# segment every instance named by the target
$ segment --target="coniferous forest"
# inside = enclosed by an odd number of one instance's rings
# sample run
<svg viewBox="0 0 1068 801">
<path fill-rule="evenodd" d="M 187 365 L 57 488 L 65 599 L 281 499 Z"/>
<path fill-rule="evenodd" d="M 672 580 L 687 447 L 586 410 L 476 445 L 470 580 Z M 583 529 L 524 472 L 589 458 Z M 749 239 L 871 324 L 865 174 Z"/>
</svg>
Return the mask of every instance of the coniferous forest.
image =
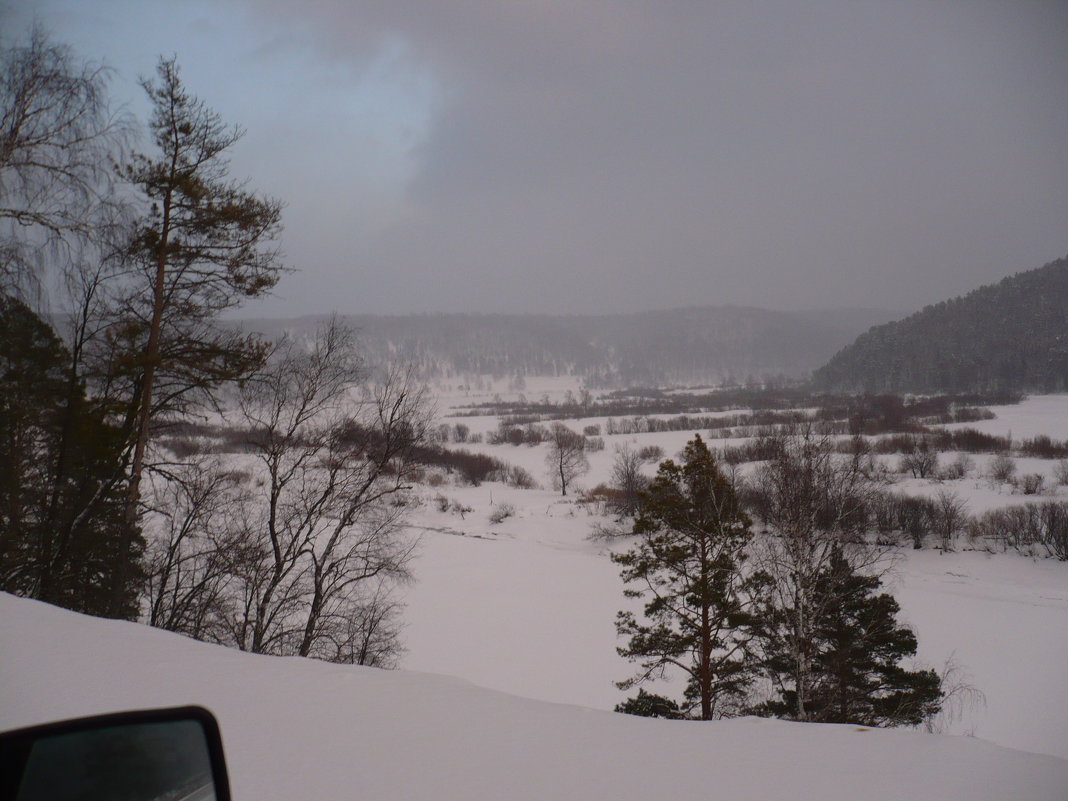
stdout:
<svg viewBox="0 0 1068 801">
<path fill-rule="evenodd" d="M 815 381 L 820 387 L 854 391 L 885 392 L 1062 392 L 1068 389 L 1068 257 L 1027 272 L 1022 272 L 959 297 L 927 307 L 905 319 L 872 328 L 815 372 Z"/>
</svg>

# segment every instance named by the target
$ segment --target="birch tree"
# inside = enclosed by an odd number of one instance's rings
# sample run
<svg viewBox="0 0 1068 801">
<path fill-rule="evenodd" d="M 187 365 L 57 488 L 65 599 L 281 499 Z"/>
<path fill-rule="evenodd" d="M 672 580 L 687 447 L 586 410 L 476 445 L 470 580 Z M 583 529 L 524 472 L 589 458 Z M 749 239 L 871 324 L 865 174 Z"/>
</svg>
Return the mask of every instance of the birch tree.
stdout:
<svg viewBox="0 0 1068 801">
<path fill-rule="evenodd" d="M 760 469 L 757 478 L 761 515 L 771 530 L 759 558 L 764 587 L 762 594 L 766 607 L 763 618 L 776 621 L 777 630 L 769 635 L 780 652 L 785 652 L 787 667 L 770 673 L 779 693 L 792 699 L 791 717 L 808 721 L 814 688 L 818 624 L 836 601 L 834 595 L 820 591 L 820 581 L 838 553 L 854 571 L 865 571 L 879 564 L 881 553 L 862 542 L 868 526 L 868 510 L 873 488 L 860 457 L 838 458 L 833 441 L 807 430 L 794 434 L 779 434 L 775 457 Z"/>
<path fill-rule="evenodd" d="M 585 454 L 586 441 L 583 435 L 576 432 L 559 422 L 554 422 L 551 427 L 548 443 L 549 447 L 545 460 L 552 486 L 560 490 L 563 496 L 567 496 L 567 490 L 574 480 L 589 470 L 589 463 Z"/>
<path fill-rule="evenodd" d="M 241 391 L 239 418 L 249 433 L 249 445 L 256 463 L 254 473 L 262 483 L 245 510 L 246 561 L 234 570 L 240 604 L 230 628 L 236 646 L 258 653 L 286 653 L 354 661 L 382 657 L 381 643 L 395 640 L 395 605 L 387 589 L 391 583 L 407 581 L 415 543 L 402 529 L 415 448 L 424 440 L 429 420 L 424 395 L 407 370 L 392 370 L 374 384 L 367 400 L 356 400 L 354 388 L 366 375 L 354 346 L 353 334 L 335 321 L 322 330 L 309 350 L 290 340 L 284 340 L 268 367 Z"/>
</svg>

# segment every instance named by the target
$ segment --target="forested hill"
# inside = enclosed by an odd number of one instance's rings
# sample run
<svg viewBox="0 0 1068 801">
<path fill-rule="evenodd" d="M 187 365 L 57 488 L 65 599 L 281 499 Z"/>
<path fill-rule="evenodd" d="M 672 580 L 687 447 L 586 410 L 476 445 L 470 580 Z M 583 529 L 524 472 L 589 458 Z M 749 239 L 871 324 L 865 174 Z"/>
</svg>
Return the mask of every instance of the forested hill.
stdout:
<svg viewBox="0 0 1068 801">
<path fill-rule="evenodd" d="M 1068 257 L 1030 271 L 1020 273 L 957 298 L 930 306 L 902 320 L 874 327 L 836 355 L 814 374 L 820 388 L 854 391 L 901 392 L 1068 391 Z"/>
<path fill-rule="evenodd" d="M 689 382 L 743 381 L 773 377 L 803 378 L 867 327 L 894 318 L 894 313 L 881 310 L 841 309 L 796 313 L 732 306 L 721 306 L 627 314 L 574 316 L 451 314 L 395 316 L 362 315 L 345 318 L 358 329 L 366 356 L 373 365 L 400 360 L 415 365 L 424 378 L 444 378 L 467 375 L 523 376 L 538 375 L 576 375 L 592 387 Z M 310 336 L 324 317 L 243 320 L 240 327 L 275 338 L 285 330 L 296 336 Z"/>
</svg>

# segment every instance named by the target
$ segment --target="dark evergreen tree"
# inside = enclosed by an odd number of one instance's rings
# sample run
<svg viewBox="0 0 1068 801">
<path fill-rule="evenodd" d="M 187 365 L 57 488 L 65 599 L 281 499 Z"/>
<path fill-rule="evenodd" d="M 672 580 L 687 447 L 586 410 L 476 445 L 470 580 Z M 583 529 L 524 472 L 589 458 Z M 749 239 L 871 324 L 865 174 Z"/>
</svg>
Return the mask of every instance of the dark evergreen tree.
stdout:
<svg viewBox="0 0 1068 801">
<path fill-rule="evenodd" d="M 815 652 L 810 655 L 811 683 L 806 709 L 808 721 L 883 726 L 916 725 L 939 711 L 942 695 L 939 675 L 933 670 L 907 670 L 899 662 L 916 654 L 917 640 L 911 629 L 896 624 L 899 606 L 890 594 L 878 593 L 881 583 L 878 577 L 864 575 L 854 570 L 839 548 L 833 553 L 827 567 L 817 577 L 815 592 L 828 602 L 817 605 L 818 615 L 813 623 Z M 795 688 L 792 683 L 794 658 L 784 633 L 795 610 L 766 608 L 761 610 L 762 636 L 766 649 L 766 664 L 780 695 L 762 706 L 760 713 L 791 717 L 797 709 Z"/>
<path fill-rule="evenodd" d="M 69 377 L 70 356 L 50 327 L 19 300 L 0 295 L 0 466 L 0 589 L 101 616 L 135 618 L 140 577 L 139 557 L 144 545 L 138 530 L 128 531 L 123 512 L 123 453 L 125 440 L 120 431 L 106 422 L 104 409 L 87 398 L 83 386 Z"/>
<path fill-rule="evenodd" d="M 683 717 L 682 711 L 678 703 L 664 696 L 646 692 L 643 688 L 639 688 L 638 694 L 617 705 L 613 711 L 637 716 L 673 719 L 679 719 Z"/>
<path fill-rule="evenodd" d="M 630 640 L 618 653 L 641 666 L 636 676 L 618 684 L 623 690 L 667 675 L 673 668 L 681 671 L 688 679 L 679 715 L 710 719 L 723 713 L 725 704 L 740 699 L 754 678 L 753 665 L 747 649 L 752 621 L 742 568 L 751 534 L 749 520 L 741 510 L 735 493 L 699 435 L 686 446 L 683 465 L 665 460 L 647 491 L 642 494 L 639 514 L 632 531 L 641 538 L 632 550 L 612 557 L 622 568 L 623 581 L 638 588 L 624 590 L 627 596 L 646 599 L 643 621 L 630 612 L 619 612 L 616 631 Z M 632 708 L 648 708 L 647 699 L 640 696 L 626 703 Z"/>
</svg>

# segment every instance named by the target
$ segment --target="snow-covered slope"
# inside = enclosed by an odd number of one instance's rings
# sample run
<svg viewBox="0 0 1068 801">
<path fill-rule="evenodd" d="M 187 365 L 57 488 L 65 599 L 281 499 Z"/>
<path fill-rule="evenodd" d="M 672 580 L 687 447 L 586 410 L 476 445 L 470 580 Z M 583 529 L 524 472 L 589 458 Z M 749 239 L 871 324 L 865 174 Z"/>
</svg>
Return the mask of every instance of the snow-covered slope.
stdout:
<svg viewBox="0 0 1068 801">
<path fill-rule="evenodd" d="M 708 723 L 656 721 L 513 697 L 434 675 L 335 666 L 293 658 L 256 657 L 128 623 L 91 619 L 31 601 L 0 595 L 0 729 L 61 718 L 129 708 L 198 703 L 213 709 L 221 725 L 236 798 L 240 801 L 279 799 L 690 799 L 912 799 L 1058 799 L 1068 798 L 1068 761 L 1007 749 L 973 738 L 748 719 Z"/>
</svg>

